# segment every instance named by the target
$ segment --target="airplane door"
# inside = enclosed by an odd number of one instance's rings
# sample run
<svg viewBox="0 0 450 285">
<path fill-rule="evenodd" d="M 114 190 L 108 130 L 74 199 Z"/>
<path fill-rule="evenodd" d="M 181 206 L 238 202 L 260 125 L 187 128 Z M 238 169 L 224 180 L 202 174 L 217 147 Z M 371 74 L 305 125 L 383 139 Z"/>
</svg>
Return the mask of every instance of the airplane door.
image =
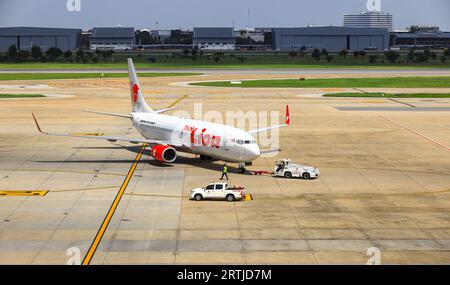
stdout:
<svg viewBox="0 0 450 285">
<path fill-rule="evenodd" d="M 229 152 L 231 145 L 231 139 L 227 132 L 225 131 L 223 135 L 224 139 L 223 145 L 223 149 L 227 152 Z"/>
<path fill-rule="evenodd" d="M 223 198 L 224 196 L 224 191 L 225 189 L 223 188 L 223 184 L 216 184 L 214 194 L 214 198 Z"/>
<path fill-rule="evenodd" d="M 205 192 L 206 198 L 214 198 L 215 194 L 215 189 L 213 188 L 215 188 L 214 184 L 212 184 L 208 185 L 205 189 Z"/>
</svg>

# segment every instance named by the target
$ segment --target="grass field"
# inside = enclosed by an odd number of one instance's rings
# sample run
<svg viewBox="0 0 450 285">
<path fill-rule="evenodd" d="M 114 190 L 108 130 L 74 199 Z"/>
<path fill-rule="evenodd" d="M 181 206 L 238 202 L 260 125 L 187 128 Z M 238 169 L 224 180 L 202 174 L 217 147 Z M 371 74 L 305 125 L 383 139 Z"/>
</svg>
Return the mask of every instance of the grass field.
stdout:
<svg viewBox="0 0 450 285">
<path fill-rule="evenodd" d="M 197 68 L 212 69 L 216 68 L 233 69 L 257 69 L 300 68 L 372 68 L 376 69 L 385 68 L 403 69 L 408 68 L 450 68 L 450 62 L 443 63 L 437 60 L 421 63 L 390 63 L 382 59 L 375 63 L 369 63 L 367 57 L 363 59 L 356 59 L 350 55 L 345 58 L 335 55 L 335 59 L 333 62 L 319 61 L 312 59 L 310 55 L 303 57 L 289 57 L 286 53 L 274 54 L 231 53 L 222 56 L 219 62 L 215 62 L 214 56 L 210 57 L 204 56 L 194 61 L 189 57 L 177 56 L 174 57 L 172 53 L 160 54 L 146 54 L 140 57 L 133 53 L 127 54 L 115 54 L 113 62 L 107 62 L 101 61 L 97 63 L 67 63 L 62 61 L 45 63 L 37 62 L 13 63 L 0 63 L 0 70 L 9 70 L 58 69 L 68 70 L 69 69 L 81 69 L 85 70 L 94 69 L 109 69 L 113 70 L 122 69 L 127 69 L 126 57 L 133 57 L 137 69 L 193 69 Z M 242 63 L 238 58 L 246 58 Z"/>
<path fill-rule="evenodd" d="M 393 77 L 391 78 L 349 78 L 327 79 L 308 79 L 304 81 L 296 79 L 268 80 L 256 80 L 242 81 L 241 84 L 233 84 L 229 81 L 191 83 L 191 85 L 217 87 L 229 87 L 252 88 L 450 88 L 450 77 Z"/>
<path fill-rule="evenodd" d="M 39 94 L 0 94 L 0 99 L 17 98 L 33 98 L 46 97 L 45 95 Z"/>
<path fill-rule="evenodd" d="M 400 94 L 378 93 L 331 93 L 329 94 L 325 94 L 324 97 L 328 97 L 351 98 L 391 98 L 395 99 L 396 98 L 450 98 L 450 93 L 416 93 Z"/>
<path fill-rule="evenodd" d="M 129 74 L 125 73 L 68 73 L 0 73 L 0 81 L 5 80 L 37 80 L 60 79 L 84 79 L 107 78 L 127 78 Z M 139 73 L 138 76 L 141 77 L 154 77 L 177 76 L 191 76 L 200 75 L 200 73 Z"/>
</svg>

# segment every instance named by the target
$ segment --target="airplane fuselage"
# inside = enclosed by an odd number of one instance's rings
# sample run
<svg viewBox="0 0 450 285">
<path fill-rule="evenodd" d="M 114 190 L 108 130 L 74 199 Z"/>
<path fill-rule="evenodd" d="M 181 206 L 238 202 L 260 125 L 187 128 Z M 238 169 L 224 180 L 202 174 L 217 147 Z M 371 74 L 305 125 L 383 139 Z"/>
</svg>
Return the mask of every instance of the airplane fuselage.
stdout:
<svg viewBox="0 0 450 285">
<path fill-rule="evenodd" d="M 244 131 L 230 126 L 195 120 L 153 113 L 132 113 L 132 118 L 133 125 L 143 137 L 147 139 L 176 142 L 180 143 L 184 146 L 178 150 L 206 156 L 228 162 L 241 163 L 251 162 L 260 156 L 260 149 L 255 139 L 251 135 Z"/>
</svg>

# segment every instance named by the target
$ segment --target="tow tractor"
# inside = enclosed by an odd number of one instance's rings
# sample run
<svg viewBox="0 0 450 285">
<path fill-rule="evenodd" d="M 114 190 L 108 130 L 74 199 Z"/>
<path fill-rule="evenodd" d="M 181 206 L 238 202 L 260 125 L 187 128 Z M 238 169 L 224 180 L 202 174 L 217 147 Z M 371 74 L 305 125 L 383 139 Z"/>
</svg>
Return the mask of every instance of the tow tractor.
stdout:
<svg viewBox="0 0 450 285">
<path fill-rule="evenodd" d="M 275 165 L 274 176 L 280 176 L 288 178 L 294 178 L 294 177 L 306 179 L 312 179 L 316 178 L 320 175 L 320 171 L 318 168 L 310 166 L 302 165 L 291 163 L 291 160 L 287 159 L 280 160 L 282 161 L 277 161 Z"/>
<path fill-rule="evenodd" d="M 276 177 L 294 178 L 294 177 L 306 179 L 313 179 L 319 177 L 320 173 L 319 169 L 315 167 L 297 164 L 291 163 L 291 159 L 283 159 L 275 163 L 274 172 L 264 171 L 252 171 L 256 175 L 261 175 L 265 174 L 272 175 Z"/>
</svg>

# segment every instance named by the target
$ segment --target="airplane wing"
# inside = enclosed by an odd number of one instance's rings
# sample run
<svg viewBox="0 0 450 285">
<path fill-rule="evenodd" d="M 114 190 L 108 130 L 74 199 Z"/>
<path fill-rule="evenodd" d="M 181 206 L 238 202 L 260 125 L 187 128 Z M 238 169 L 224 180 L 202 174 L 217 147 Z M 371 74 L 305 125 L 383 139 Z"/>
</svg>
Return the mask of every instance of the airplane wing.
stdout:
<svg viewBox="0 0 450 285">
<path fill-rule="evenodd" d="M 34 120 L 36 124 L 38 131 L 43 134 L 53 136 L 72 137 L 92 139 L 101 139 L 106 140 L 112 142 L 123 141 L 128 142 L 134 144 L 142 143 L 146 143 L 150 145 L 169 145 L 175 147 L 181 147 L 184 145 L 176 142 L 153 140 L 142 138 L 132 138 L 116 136 L 106 136 L 84 135 L 78 135 L 67 133 L 50 133 L 42 131 L 42 130 L 34 114 L 32 114 Z"/>
<path fill-rule="evenodd" d="M 270 150 L 264 150 L 259 153 L 262 155 L 274 153 L 277 153 L 283 150 L 279 149 L 272 149 Z"/>
<path fill-rule="evenodd" d="M 172 107 L 168 108 L 155 111 L 155 113 L 159 114 L 163 113 L 176 109 L 175 107 Z"/>
<path fill-rule="evenodd" d="M 259 129 L 251 130 L 247 133 L 251 134 L 255 134 L 268 131 L 274 129 L 282 128 L 285 127 L 290 126 L 290 118 L 289 107 L 290 106 L 286 105 L 286 115 L 285 124 L 281 125 L 264 128 Z"/>
<path fill-rule="evenodd" d="M 264 128 L 252 130 L 247 133 L 251 134 L 257 134 L 259 133 L 268 131 L 273 129 L 277 129 L 288 126 L 287 124 L 285 124 L 281 125 L 275 126 Z"/>
<path fill-rule="evenodd" d="M 98 111 L 88 110 L 79 110 L 83 112 L 97 114 L 109 116 L 119 117 L 132 119 L 133 118 L 132 114 L 125 114 L 111 113 Z M 164 113 L 175 109 L 177 108 L 172 107 L 171 108 L 167 108 L 165 109 L 154 111 L 155 113 L 159 114 Z"/>
</svg>

